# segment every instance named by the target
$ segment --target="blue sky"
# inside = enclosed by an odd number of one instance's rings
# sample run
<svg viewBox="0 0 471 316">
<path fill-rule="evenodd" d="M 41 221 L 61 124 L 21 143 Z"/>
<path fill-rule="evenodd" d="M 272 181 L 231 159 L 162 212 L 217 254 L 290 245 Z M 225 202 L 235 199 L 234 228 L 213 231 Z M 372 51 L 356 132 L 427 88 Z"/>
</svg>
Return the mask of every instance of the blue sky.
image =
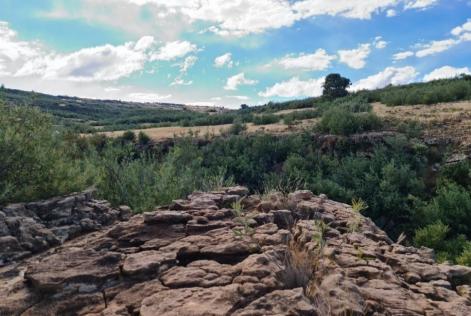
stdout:
<svg viewBox="0 0 471 316">
<path fill-rule="evenodd" d="M 96 98 L 156 102 L 169 102 L 236 107 L 242 103 L 254 104 L 320 95 L 324 77 L 331 72 L 337 72 L 353 80 L 352 90 L 377 88 L 390 84 L 400 84 L 448 77 L 471 72 L 471 0 L 195 0 L 21 0 L 0 0 L 0 82 L 8 87 L 57 94 Z"/>
</svg>

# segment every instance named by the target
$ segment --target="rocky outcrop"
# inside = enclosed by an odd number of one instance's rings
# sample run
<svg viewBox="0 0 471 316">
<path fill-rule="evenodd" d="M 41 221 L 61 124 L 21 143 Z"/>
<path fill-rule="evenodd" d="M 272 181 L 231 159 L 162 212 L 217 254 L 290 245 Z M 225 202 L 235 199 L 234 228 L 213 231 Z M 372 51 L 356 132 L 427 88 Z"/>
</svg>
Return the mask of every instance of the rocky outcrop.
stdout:
<svg viewBox="0 0 471 316">
<path fill-rule="evenodd" d="M 418 249 L 394 243 L 368 219 L 355 212 L 350 206 L 328 200 L 325 196 L 314 196 L 311 192 L 301 191 L 285 196 L 279 193 L 264 197 L 250 196 L 245 188 L 237 187 L 209 193 L 194 193 L 185 200 L 178 200 L 168 207 L 133 217 L 129 220 L 82 236 L 17 263 L 0 268 L 0 315 L 195 315 L 471 315 L 471 268 L 436 264 L 430 249 Z"/>
<path fill-rule="evenodd" d="M 31 255 L 61 244 L 66 241 L 86 233 L 98 230 L 117 221 L 130 219 L 131 211 L 128 207 L 122 207 L 114 210 L 107 201 L 93 200 L 93 190 L 89 191 L 32 203 L 12 204 L 0 210 L 0 266 L 11 262 L 20 260 Z"/>
</svg>

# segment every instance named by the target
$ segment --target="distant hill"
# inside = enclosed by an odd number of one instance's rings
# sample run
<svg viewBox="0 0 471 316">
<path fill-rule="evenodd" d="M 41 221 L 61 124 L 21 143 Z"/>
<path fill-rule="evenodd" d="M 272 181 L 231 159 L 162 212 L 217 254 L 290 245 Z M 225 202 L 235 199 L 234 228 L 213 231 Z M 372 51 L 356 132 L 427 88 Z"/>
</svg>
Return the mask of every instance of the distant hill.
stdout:
<svg viewBox="0 0 471 316">
<path fill-rule="evenodd" d="M 82 98 L 66 96 L 55 96 L 41 93 L 25 91 L 13 89 L 0 88 L 0 100 L 3 100 L 6 104 L 20 106 L 24 105 L 37 107 L 44 111 L 53 115 L 61 124 L 69 126 L 75 126 L 82 130 L 91 128 L 94 129 L 99 128 L 112 129 L 127 126 L 147 124 L 159 124 L 176 122 L 184 120 L 188 120 L 207 116 L 208 114 L 224 112 L 227 111 L 220 107 L 198 107 L 181 104 L 167 103 L 144 103 L 115 100 L 103 100 Z"/>
</svg>

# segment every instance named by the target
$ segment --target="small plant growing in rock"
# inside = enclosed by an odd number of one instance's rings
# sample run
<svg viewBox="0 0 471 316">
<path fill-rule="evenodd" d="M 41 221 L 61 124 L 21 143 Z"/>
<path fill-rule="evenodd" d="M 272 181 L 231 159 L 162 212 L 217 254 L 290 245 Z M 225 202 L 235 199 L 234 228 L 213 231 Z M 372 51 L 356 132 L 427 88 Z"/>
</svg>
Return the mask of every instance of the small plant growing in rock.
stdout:
<svg viewBox="0 0 471 316">
<path fill-rule="evenodd" d="M 349 221 L 348 227 L 348 231 L 352 233 L 354 232 L 358 232 L 360 228 L 361 224 L 361 212 L 367 209 L 368 205 L 360 198 L 356 199 L 352 199 L 352 209 L 355 213 L 354 217 L 350 223 Z"/>
<path fill-rule="evenodd" d="M 314 222 L 313 235 L 312 239 L 317 242 L 318 246 L 319 244 L 318 250 L 319 254 L 320 253 L 324 247 L 326 242 L 325 237 L 325 235 L 329 227 L 324 221 L 320 220 L 315 220 Z"/>
<path fill-rule="evenodd" d="M 253 229 L 254 228 L 250 227 L 250 223 L 249 219 L 246 215 L 243 207 L 242 202 L 244 198 L 242 198 L 232 203 L 231 207 L 233 213 L 235 217 L 235 222 L 236 222 L 242 225 L 242 229 L 238 228 L 234 228 L 233 230 L 234 234 L 238 237 L 248 236 L 253 234 Z"/>
<path fill-rule="evenodd" d="M 352 201 L 352 208 L 356 213 L 360 213 L 367 209 L 368 207 L 367 203 L 360 198 L 356 199 L 354 198 Z"/>
</svg>

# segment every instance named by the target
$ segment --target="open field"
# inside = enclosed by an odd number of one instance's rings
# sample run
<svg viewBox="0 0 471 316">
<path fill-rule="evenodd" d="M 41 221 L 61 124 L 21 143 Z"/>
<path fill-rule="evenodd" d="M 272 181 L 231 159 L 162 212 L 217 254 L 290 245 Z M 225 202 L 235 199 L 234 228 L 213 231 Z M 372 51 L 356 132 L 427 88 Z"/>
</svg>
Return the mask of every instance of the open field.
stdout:
<svg viewBox="0 0 471 316">
<path fill-rule="evenodd" d="M 443 103 L 431 105 L 397 106 L 391 107 L 378 103 L 373 103 L 373 111 L 379 116 L 387 120 L 413 120 L 421 122 L 423 124 L 425 136 L 428 139 L 452 140 L 462 148 L 471 148 L 471 101 L 462 101 L 464 102 Z M 203 137 L 207 135 L 212 136 L 218 136 L 229 130 L 232 124 L 226 124 L 224 125 L 188 127 L 167 127 L 135 129 L 132 131 L 137 132 L 144 131 L 153 141 L 162 141 L 178 136 L 187 136 L 191 134 Z M 261 132 L 265 132 L 276 134 L 299 132 L 312 127 L 318 122 L 318 119 L 308 119 L 299 122 L 293 126 L 289 127 L 281 122 L 276 124 L 262 125 L 247 124 L 247 132 L 251 134 Z M 290 109 L 277 112 L 273 114 L 279 115 L 288 114 L 294 112 L 312 111 L 312 107 L 308 109 Z M 109 137 L 118 137 L 122 135 L 124 131 L 103 132 Z"/>
<path fill-rule="evenodd" d="M 389 107 L 380 103 L 373 103 L 374 112 L 385 119 L 408 120 L 420 121 L 423 125 L 426 139 L 439 139 L 452 140 L 462 148 L 471 148 L 471 101 L 461 101 L 463 102 L 441 103 L 434 105 L 422 105 Z"/>
<path fill-rule="evenodd" d="M 229 130 L 232 124 L 227 124 L 223 125 L 190 127 L 166 127 L 158 128 L 140 129 L 132 130 L 137 133 L 141 131 L 146 133 L 153 141 L 161 141 L 172 138 L 176 136 L 187 136 L 191 134 L 195 135 L 203 136 L 207 135 L 212 136 L 218 136 Z M 275 134 L 279 134 L 304 130 L 310 128 L 316 123 L 317 119 L 310 119 L 299 122 L 298 124 L 291 127 L 281 123 L 265 125 L 255 125 L 252 123 L 246 124 L 248 133 L 267 132 Z M 109 137 L 120 137 L 125 131 L 115 131 L 113 132 L 104 132 L 103 134 Z"/>
</svg>

